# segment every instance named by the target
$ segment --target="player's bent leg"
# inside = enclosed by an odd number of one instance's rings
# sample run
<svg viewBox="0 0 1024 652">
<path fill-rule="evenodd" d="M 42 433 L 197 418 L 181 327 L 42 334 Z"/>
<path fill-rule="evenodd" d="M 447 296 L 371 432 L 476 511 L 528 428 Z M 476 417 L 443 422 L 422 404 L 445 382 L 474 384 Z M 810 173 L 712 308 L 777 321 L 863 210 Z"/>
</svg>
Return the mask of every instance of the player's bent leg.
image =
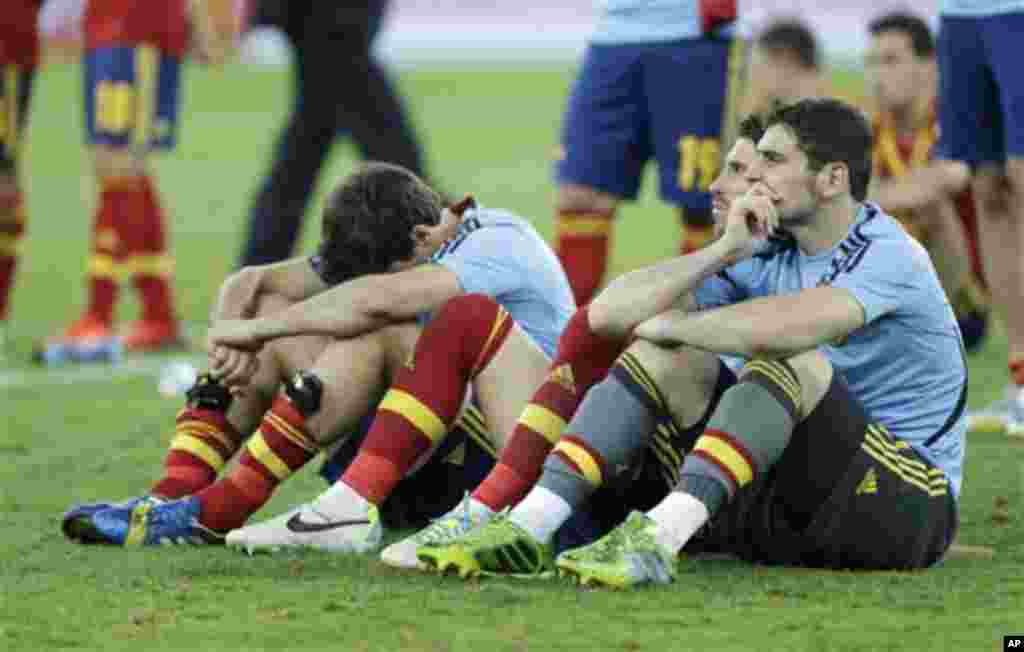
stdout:
<svg viewBox="0 0 1024 652">
<path fill-rule="evenodd" d="M 483 573 L 534 575 L 550 568 L 552 539 L 555 533 L 597 488 L 628 471 L 643 455 L 660 416 L 667 413 L 668 406 L 658 387 L 632 353 L 632 349 L 621 356 L 606 379 L 591 389 L 556 446 L 545 462 L 543 474 L 537 484 L 506 518 L 496 519 L 446 547 L 422 547 L 418 553 L 421 560 L 443 571 L 454 570 L 462 576 Z M 703 352 L 682 348 L 673 353 L 678 363 L 671 381 L 680 387 L 687 387 L 697 403 L 711 394 L 717 378 L 703 372 Z"/>
<path fill-rule="evenodd" d="M 537 388 L 544 382 L 550 363 L 543 351 L 529 339 L 519 327 L 513 324 L 490 361 L 472 377 L 473 396 L 482 413 L 489 430 L 496 439 L 497 447 L 502 448 L 510 440 L 524 407 Z M 462 505 L 434 521 L 429 527 L 384 549 L 381 555 L 383 561 L 392 566 L 404 568 L 421 568 L 417 555 L 418 546 L 429 544 L 439 545 L 450 541 L 489 520 L 495 513 L 487 505 L 467 496 Z M 480 355 L 487 355 L 487 351 L 482 351 Z M 429 333 L 424 333 L 424 341 Z"/>
<path fill-rule="evenodd" d="M 578 306 L 587 305 L 599 288 L 606 272 L 614 217 L 619 199 L 613 195 L 582 185 L 560 185 L 557 192 L 556 205 L 556 252 L 566 272 Z"/>
</svg>

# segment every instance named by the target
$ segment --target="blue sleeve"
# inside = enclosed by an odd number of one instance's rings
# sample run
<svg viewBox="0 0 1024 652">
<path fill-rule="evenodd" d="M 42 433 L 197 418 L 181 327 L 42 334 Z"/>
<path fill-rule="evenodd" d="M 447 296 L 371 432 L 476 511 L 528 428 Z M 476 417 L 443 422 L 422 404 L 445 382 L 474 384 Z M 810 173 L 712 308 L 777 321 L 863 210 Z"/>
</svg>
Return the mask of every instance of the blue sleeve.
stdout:
<svg viewBox="0 0 1024 652">
<path fill-rule="evenodd" d="M 465 293 L 478 293 L 493 297 L 497 297 L 521 287 L 531 266 L 532 248 L 525 241 L 524 235 L 512 228 L 484 227 L 469 234 L 464 240 L 435 262 L 449 269 L 455 273 Z"/>
<path fill-rule="evenodd" d="M 927 285 L 926 276 L 932 272 L 931 262 L 923 248 L 919 244 L 896 240 L 873 240 L 853 258 L 845 263 L 842 270 L 832 281 L 831 286 L 848 289 L 864 309 L 866 325 L 916 300 Z"/>
</svg>

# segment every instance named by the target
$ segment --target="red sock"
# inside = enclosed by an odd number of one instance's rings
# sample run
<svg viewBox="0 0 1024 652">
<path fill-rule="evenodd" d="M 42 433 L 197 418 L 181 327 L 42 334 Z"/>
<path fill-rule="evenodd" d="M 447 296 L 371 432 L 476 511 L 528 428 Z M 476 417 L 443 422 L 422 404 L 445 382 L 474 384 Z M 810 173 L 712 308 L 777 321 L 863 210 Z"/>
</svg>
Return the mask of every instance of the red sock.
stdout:
<svg viewBox="0 0 1024 652">
<path fill-rule="evenodd" d="M 1008 365 L 1011 379 L 1014 384 L 1018 386 L 1024 386 L 1024 358 L 1017 358 L 1010 360 Z"/>
<path fill-rule="evenodd" d="M 20 241 L 24 234 L 25 228 L 24 206 L 21 193 L 17 191 L 9 195 L 0 197 L 0 322 L 7 318 L 10 294 L 18 261 Z"/>
<path fill-rule="evenodd" d="M 222 532 L 241 527 L 247 519 L 268 501 L 276 487 L 315 456 L 319 447 L 304 429 L 305 419 L 288 399 L 282 396 L 276 399 L 271 409 L 266 413 L 258 431 L 247 443 L 239 459 L 238 465 L 224 477 L 196 494 L 201 506 L 200 523 L 213 530 Z"/>
<path fill-rule="evenodd" d="M 173 262 L 166 250 L 165 220 L 158 194 L 149 176 L 142 176 L 134 201 L 137 208 L 133 227 L 132 240 L 128 257 L 129 266 L 133 274 L 133 283 L 140 295 L 143 320 L 166 322 L 174 320 L 173 297 L 171 286 L 171 276 L 173 269 Z"/>
<path fill-rule="evenodd" d="M 490 298 L 480 294 L 469 294 L 450 300 L 437 313 L 420 336 L 411 365 L 400 370 L 392 387 L 380 403 L 374 420 L 359 453 L 340 480 L 374 504 L 382 503 L 417 460 L 448 432 L 461 407 L 468 384 L 486 366 L 501 347 L 514 324 L 508 313 Z"/>
<path fill-rule="evenodd" d="M 213 483 L 226 463 L 237 451 L 243 438 L 227 420 L 222 412 L 211 410 L 185 407 L 176 418 L 175 433 L 164 462 L 164 476 L 154 484 L 151 493 L 166 498 L 174 499 L 192 495 Z"/>
<path fill-rule="evenodd" d="M 582 308 L 576 312 L 559 339 L 558 350 L 548 378 L 535 394 L 520 418 L 496 465 L 473 494 L 473 498 L 498 511 L 519 502 L 539 478 L 545 458 L 556 443 L 588 390 L 607 375 L 609 370 L 626 345 L 626 341 L 613 341 L 597 335 L 590 328 L 587 308 Z"/>
<path fill-rule="evenodd" d="M 556 220 L 557 241 L 556 252 L 566 272 L 578 306 L 583 306 L 590 302 L 599 287 L 606 271 L 612 225 L 613 212 L 595 212 L 583 213 L 563 210 L 558 212 Z"/>
<path fill-rule="evenodd" d="M 124 261 L 125 249 L 130 239 L 130 229 L 132 222 L 133 198 L 137 185 L 137 180 L 129 177 L 110 177 L 101 180 L 101 192 L 93 226 L 92 253 L 87 266 L 89 282 L 89 313 L 108 325 L 113 323 L 113 313 L 117 297 L 119 271 Z"/>
<path fill-rule="evenodd" d="M 714 236 L 714 227 L 713 220 L 709 214 L 692 211 L 685 211 L 681 209 L 681 226 L 680 253 L 684 255 L 697 251 L 711 242 Z"/>
</svg>

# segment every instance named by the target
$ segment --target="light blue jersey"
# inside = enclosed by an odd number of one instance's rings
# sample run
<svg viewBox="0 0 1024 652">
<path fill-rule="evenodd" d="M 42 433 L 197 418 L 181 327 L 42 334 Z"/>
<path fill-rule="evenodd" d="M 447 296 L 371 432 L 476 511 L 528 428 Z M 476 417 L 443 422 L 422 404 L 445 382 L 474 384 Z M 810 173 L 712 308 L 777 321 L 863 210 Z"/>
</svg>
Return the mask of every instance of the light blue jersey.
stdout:
<svg viewBox="0 0 1024 652">
<path fill-rule="evenodd" d="M 699 0 L 597 0 L 595 7 L 597 15 L 596 25 L 589 42 L 604 45 L 656 42 L 698 38 L 703 35 L 702 18 Z M 732 26 L 716 32 L 723 36 L 730 35 Z"/>
<path fill-rule="evenodd" d="M 809 257 L 791 245 L 775 245 L 771 250 L 731 267 L 703 283 L 696 291 L 697 303 L 703 310 L 756 297 L 792 293 L 822 285 L 847 288 L 861 304 L 865 313 L 865 325 L 835 345 L 821 346 L 821 350 L 844 376 L 854 396 L 860 400 L 872 420 L 885 426 L 895 437 L 906 442 L 945 473 L 956 497 L 960 492 L 966 423 L 963 411 L 966 395 L 967 372 L 959 330 L 951 307 L 924 248 L 906 234 L 901 225 L 872 204 L 864 204 L 846 238 L 830 250 Z"/>
<path fill-rule="evenodd" d="M 565 273 L 553 251 L 529 223 L 506 211 L 482 208 L 466 211 L 456 234 L 435 253 L 430 261 L 454 271 L 465 293 L 479 293 L 492 297 L 509 312 L 512 318 L 549 357 L 554 357 L 558 338 L 575 310 L 574 299 Z"/>
<path fill-rule="evenodd" d="M 1016 12 L 1024 13 L 1024 0 L 943 0 L 940 4 L 940 15 L 953 16 L 972 16 L 981 17 Z"/>
</svg>

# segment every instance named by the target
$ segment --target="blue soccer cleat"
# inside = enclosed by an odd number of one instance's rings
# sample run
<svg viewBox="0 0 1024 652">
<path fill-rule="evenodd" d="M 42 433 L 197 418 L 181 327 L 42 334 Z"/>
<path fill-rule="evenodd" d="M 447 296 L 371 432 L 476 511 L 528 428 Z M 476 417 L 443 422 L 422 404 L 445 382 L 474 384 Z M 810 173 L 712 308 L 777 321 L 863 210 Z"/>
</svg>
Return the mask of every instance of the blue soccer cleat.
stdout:
<svg viewBox="0 0 1024 652">
<path fill-rule="evenodd" d="M 201 507 L 197 498 L 190 497 L 172 501 L 166 501 L 150 496 L 133 503 L 109 507 L 76 520 L 77 528 L 91 542 L 129 547 L 140 546 L 177 544 L 195 545 L 223 544 L 224 536 L 203 526 L 198 522 Z"/>
<path fill-rule="evenodd" d="M 104 502 L 80 504 L 73 505 L 62 517 L 62 530 L 65 537 L 72 541 L 85 544 L 96 543 L 106 543 L 93 537 L 93 529 L 91 523 L 92 516 L 101 511 L 112 508 L 123 508 L 132 509 L 147 496 L 138 496 L 119 502 Z"/>
</svg>

